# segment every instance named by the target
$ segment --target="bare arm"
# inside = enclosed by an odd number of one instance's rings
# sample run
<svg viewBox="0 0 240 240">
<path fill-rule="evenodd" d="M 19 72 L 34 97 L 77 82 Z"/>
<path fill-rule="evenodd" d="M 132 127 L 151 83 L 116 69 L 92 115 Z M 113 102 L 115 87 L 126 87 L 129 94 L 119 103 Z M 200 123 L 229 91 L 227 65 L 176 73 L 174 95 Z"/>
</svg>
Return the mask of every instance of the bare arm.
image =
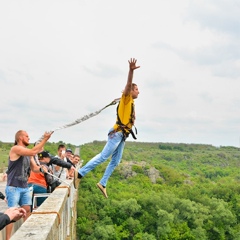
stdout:
<svg viewBox="0 0 240 240">
<path fill-rule="evenodd" d="M 13 161 L 18 159 L 20 155 L 21 156 L 32 156 L 36 155 L 39 151 L 41 151 L 44 145 L 51 136 L 51 134 L 54 132 L 49 133 L 45 132 L 44 137 L 40 143 L 35 146 L 31 149 L 25 148 L 26 147 L 16 145 L 11 148 L 9 155 L 11 160 Z"/>
<path fill-rule="evenodd" d="M 128 62 L 129 62 L 129 71 L 128 76 L 127 83 L 123 92 L 124 95 L 126 96 L 130 94 L 132 89 L 132 85 L 133 75 L 134 70 L 140 67 L 141 66 L 136 66 L 136 64 L 137 60 L 135 58 L 131 58 Z"/>
</svg>

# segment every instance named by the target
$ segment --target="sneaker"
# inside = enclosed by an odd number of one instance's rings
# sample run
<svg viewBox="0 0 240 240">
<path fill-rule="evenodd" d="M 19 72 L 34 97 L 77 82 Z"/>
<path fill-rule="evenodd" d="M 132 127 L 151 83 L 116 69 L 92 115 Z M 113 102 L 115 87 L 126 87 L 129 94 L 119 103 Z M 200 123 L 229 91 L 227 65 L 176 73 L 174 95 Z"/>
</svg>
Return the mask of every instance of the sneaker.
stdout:
<svg viewBox="0 0 240 240">
<path fill-rule="evenodd" d="M 78 178 L 78 172 L 76 169 L 74 172 L 74 178 L 73 182 L 75 190 L 76 189 L 78 189 L 79 184 L 81 180 L 82 179 Z"/>
<path fill-rule="evenodd" d="M 105 188 L 99 183 L 97 183 L 97 187 L 100 189 L 103 194 L 105 198 L 108 198 L 106 190 L 106 188 Z"/>
</svg>

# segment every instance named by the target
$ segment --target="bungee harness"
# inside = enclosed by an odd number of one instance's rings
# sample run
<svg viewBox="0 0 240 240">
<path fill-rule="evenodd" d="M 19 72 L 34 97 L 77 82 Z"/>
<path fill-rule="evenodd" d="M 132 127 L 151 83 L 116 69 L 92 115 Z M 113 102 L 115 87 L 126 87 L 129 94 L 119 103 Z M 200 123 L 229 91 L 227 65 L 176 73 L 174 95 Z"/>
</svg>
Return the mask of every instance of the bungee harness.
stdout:
<svg viewBox="0 0 240 240">
<path fill-rule="evenodd" d="M 119 107 L 120 103 L 119 103 L 116 110 L 117 119 L 115 125 L 117 125 L 117 127 L 113 127 L 115 128 L 107 134 L 110 135 L 116 132 L 117 132 L 121 131 L 123 134 L 123 141 L 125 141 L 128 137 L 130 133 L 135 140 L 138 138 L 134 135 L 137 134 L 137 129 L 134 124 L 135 116 L 135 114 L 134 103 L 131 104 L 131 110 L 129 118 L 128 123 L 124 124 L 123 123 L 120 118 L 119 113 Z M 132 129 L 133 125 L 135 129 L 135 134 Z M 129 127 L 129 123 L 130 125 L 132 127 Z"/>
<path fill-rule="evenodd" d="M 118 110 L 119 104 L 116 110 L 117 112 L 117 119 L 116 124 L 119 126 L 117 130 L 120 129 L 122 131 L 123 135 L 124 142 L 129 135 L 129 132 L 135 140 L 137 139 L 134 133 L 131 128 L 127 127 L 128 123 L 126 124 L 124 124 L 122 123 L 118 113 Z M 137 134 L 137 129 L 134 125 L 133 116 L 134 108 L 134 104 L 132 104 L 131 109 L 131 113 L 129 121 L 135 129 L 135 133 Z"/>
</svg>

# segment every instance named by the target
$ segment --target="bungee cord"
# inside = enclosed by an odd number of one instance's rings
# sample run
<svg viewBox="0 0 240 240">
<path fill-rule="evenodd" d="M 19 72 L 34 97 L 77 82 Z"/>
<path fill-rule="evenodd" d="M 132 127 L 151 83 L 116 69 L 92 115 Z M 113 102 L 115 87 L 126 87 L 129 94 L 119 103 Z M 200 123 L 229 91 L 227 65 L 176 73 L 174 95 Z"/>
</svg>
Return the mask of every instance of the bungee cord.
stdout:
<svg viewBox="0 0 240 240">
<path fill-rule="evenodd" d="M 112 102 L 101 109 L 99 110 L 84 116 L 82 118 L 76 119 L 76 120 L 72 122 L 56 128 L 52 130 L 48 131 L 50 132 L 54 132 L 58 130 L 64 129 L 78 124 L 91 118 L 97 115 L 101 112 L 108 107 L 112 105 L 114 105 L 120 101 L 120 98 L 117 98 L 112 101 Z M 44 136 L 42 136 L 36 143 L 36 144 L 40 142 L 42 141 L 40 140 L 42 140 Z"/>
<path fill-rule="evenodd" d="M 120 101 L 120 98 L 117 98 L 112 101 L 112 102 L 101 109 L 99 110 L 84 116 L 81 118 L 77 119 L 73 122 L 68 124 L 66 124 L 60 127 L 58 127 L 53 130 L 49 131 L 50 132 L 54 132 L 58 130 L 67 128 L 73 126 L 89 119 L 97 115 L 102 111 L 108 107 L 112 105 L 114 105 Z M 63 180 L 48 172 L 43 171 L 43 170 L 41 167 L 40 170 L 43 173 L 45 173 L 66 184 L 69 186 L 70 186 L 70 184 Z M 36 156 L 34 159 L 37 165 L 40 166 L 40 163 Z M 44 135 L 35 143 L 37 144 L 43 140 Z"/>
<path fill-rule="evenodd" d="M 119 99 L 121 98 L 116 98 L 118 99 L 114 99 L 111 103 L 107 105 L 103 108 L 99 110 L 84 116 L 84 117 L 77 119 L 73 122 L 62 126 L 57 128 L 51 131 L 55 131 L 66 128 L 73 126 L 87 120 L 90 118 L 91 118 L 97 115 L 102 111 L 108 107 L 112 105 L 114 105 L 121 100 Z"/>
</svg>

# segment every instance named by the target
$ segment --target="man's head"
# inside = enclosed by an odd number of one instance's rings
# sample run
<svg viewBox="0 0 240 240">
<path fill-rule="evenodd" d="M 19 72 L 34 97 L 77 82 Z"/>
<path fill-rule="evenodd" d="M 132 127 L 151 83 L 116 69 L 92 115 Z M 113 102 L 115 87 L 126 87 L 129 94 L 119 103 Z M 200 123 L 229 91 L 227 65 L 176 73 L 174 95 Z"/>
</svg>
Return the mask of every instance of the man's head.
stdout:
<svg viewBox="0 0 240 240">
<path fill-rule="evenodd" d="M 47 151 L 43 151 L 39 153 L 38 152 L 38 157 L 39 161 L 46 163 L 49 163 L 50 161 L 50 155 Z"/>
<path fill-rule="evenodd" d="M 19 144 L 23 145 L 22 144 L 25 146 L 28 146 L 29 145 L 29 141 L 30 139 L 26 131 L 22 130 L 19 130 L 15 135 L 15 145 Z"/>
<path fill-rule="evenodd" d="M 73 156 L 72 162 L 75 166 L 76 165 L 78 164 L 80 160 L 80 156 L 76 154 Z"/>
<path fill-rule="evenodd" d="M 66 157 L 71 160 L 72 160 L 73 156 L 73 154 L 72 149 L 68 148 L 66 151 Z"/>
<path fill-rule="evenodd" d="M 134 83 L 132 83 L 132 87 L 131 92 L 132 98 L 135 99 L 138 97 L 139 93 L 139 91 L 137 85 Z"/>
<path fill-rule="evenodd" d="M 58 156 L 62 156 L 60 155 L 65 154 L 65 152 L 66 148 L 64 144 L 60 144 L 58 147 Z M 64 150 L 64 154 L 63 152 Z"/>
</svg>

